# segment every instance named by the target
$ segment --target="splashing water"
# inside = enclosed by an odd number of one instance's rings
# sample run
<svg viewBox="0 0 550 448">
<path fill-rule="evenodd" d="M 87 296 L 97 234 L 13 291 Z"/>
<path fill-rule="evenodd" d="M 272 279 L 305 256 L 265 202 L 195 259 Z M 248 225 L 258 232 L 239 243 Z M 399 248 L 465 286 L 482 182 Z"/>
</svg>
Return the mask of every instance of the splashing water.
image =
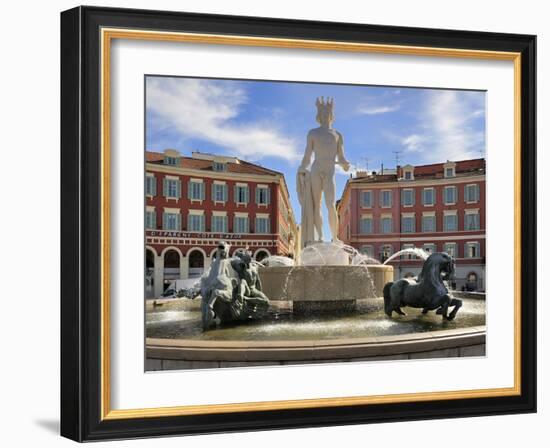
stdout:
<svg viewBox="0 0 550 448">
<path fill-rule="evenodd" d="M 385 260 L 383 264 L 385 265 L 386 264 L 400 256 L 408 254 L 417 256 L 418 257 L 425 261 L 430 255 L 431 254 L 423 249 L 414 247 L 415 248 L 409 248 L 403 249 L 395 253 Z"/>
<path fill-rule="evenodd" d="M 360 253 L 353 247 L 340 242 L 319 242 L 306 246 L 302 251 L 300 257 L 299 265 L 304 266 L 315 266 L 354 265 L 379 263 L 368 257 Z"/>
<path fill-rule="evenodd" d="M 283 256 L 273 255 L 275 256 L 270 256 L 262 260 L 259 264 L 263 266 L 271 267 L 280 266 L 293 266 L 295 265 L 295 261 L 289 257 Z"/>
</svg>

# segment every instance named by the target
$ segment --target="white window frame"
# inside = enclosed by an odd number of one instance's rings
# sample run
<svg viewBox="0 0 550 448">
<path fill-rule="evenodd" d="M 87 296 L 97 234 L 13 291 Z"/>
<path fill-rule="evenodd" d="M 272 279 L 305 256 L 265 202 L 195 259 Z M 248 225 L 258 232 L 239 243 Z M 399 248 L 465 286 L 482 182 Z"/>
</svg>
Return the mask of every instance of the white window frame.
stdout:
<svg viewBox="0 0 550 448">
<path fill-rule="evenodd" d="M 403 188 L 401 194 L 401 205 L 404 207 L 413 207 L 415 204 L 415 189 L 413 188 Z M 409 203 L 405 203 L 405 199 L 406 193 L 409 193 L 410 191 L 410 196 L 411 202 Z"/>
<path fill-rule="evenodd" d="M 166 198 L 169 199 L 179 199 L 179 198 L 181 194 L 181 187 L 180 180 L 178 177 L 170 176 L 165 176 L 165 180 L 167 184 L 166 187 Z M 171 191 L 171 186 L 175 186 L 175 192 L 173 195 Z"/>
<path fill-rule="evenodd" d="M 393 191 L 390 189 L 383 189 L 385 190 L 380 190 L 380 207 L 383 208 L 391 208 L 393 204 Z M 384 205 L 384 193 L 388 193 L 389 200 L 389 204 L 388 205 Z"/>
<path fill-rule="evenodd" d="M 389 234 L 393 233 L 393 216 L 389 215 L 382 215 L 380 218 L 380 233 L 385 234 Z M 384 229 L 384 220 L 389 220 L 390 226 L 390 228 L 388 232 L 385 232 Z"/>
<path fill-rule="evenodd" d="M 236 183 L 235 186 L 234 190 L 235 194 L 234 202 L 239 205 L 246 205 L 249 203 L 250 199 L 250 187 L 248 184 L 240 183 Z M 241 189 L 246 189 L 247 192 L 245 196 L 247 200 L 245 201 L 240 201 L 239 198 Z"/>
<path fill-rule="evenodd" d="M 214 211 L 213 210 L 211 220 L 212 218 L 211 225 L 211 231 L 215 233 L 228 233 L 228 221 L 227 212 Z M 216 219 L 220 218 L 223 218 L 224 222 L 223 228 L 222 230 L 218 230 L 214 228 L 215 217 Z"/>
<path fill-rule="evenodd" d="M 246 234 L 250 233 L 250 222 L 249 218 L 248 213 L 241 213 L 237 212 L 234 216 L 233 229 L 233 233 L 244 234 L 242 233 Z M 241 219 L 246 219 L 246 231 L 239 231 L 237 224 L 238 218 Z"/>
<path fill-rule="evenodd" d="M 466 209 L 464 212 L 464 231 L 476 231 L 480 230 L 481 226 L 480 218 L 479 209 L 475 209 L 473 210 Z M 468 216 L 477 216 L 477 227 L 473 229 L 471 229 L 467 228 L 467 224 Z"/>
<path fill-rule="evenodd" d="M 481 246 L 479 242 L 480 241 L 469 241 L 464 244 L 464 258 L 471 259 L 476 259 L 481 258 Z M 470 249 L 472 246 L 476 247 L 476 257 L 472 257 L 468 254 L 470 254 Z"/>
<path fill-rule="evenodd" d="M 152 173 L 146 173 L 146 183 L 145 187 L 146 191 L 145 192 L 147 197 L 151 197 L 152 198 L 156 196 L 156 176 Z M 149 190 L 149 186 L 151 186 L 153 191 L 151 193 Z"/>
<path fill-rule="evenodd" d="M 187 231 L 192 232 L 204 232 L 205 230 L 205 221 L 204 210 L 189 210 L 188 214 L 187 227 Z M 200 218 L 199 223 L 199 229 L 191 229 L 191 221 L 192 223 L 191 217 L 198 217 Z"/>
<path fill-rule="evenodd" d="M 437 220 L 435 212 L 431 212 L 431 213 L 422 213 L 421 231 L 424 233 L 435 233 L 437 230 Z M 424 220 L 426 218 L 432 218 L 433 220 L 433 230 L 427 230 L 425 229 Z"/>
<path fill-rule="evenodd" d="M 401 233 L 416 233 L 416 217 L 414 213 L 403 213 L 401 216 Z M 405 230 L 405 226 L 404 224 L 406 219 L 411 219 L 412 223 L 411 230 Z"/>
<path fill-rule="evenodd" d="M 269 186 L 267 185 L 257 185 L 256 188 L 256 195 L 255 193 L 256 204 L 260 206 L 268 206 L 270 202 Z M 261 192 L 263 189 L 265 197 L 265 202 L 260 202 L 261 195 L 260 191 Z"/>
<path fill-rule="evenodd" d="M 456 209 L 451 211 L 446 211 L 444 212 L 443 221 L 443 231 L 446 232 L 454 232 L 458 231 L 459 227 L 458 217 Z M 454 216 L 456 225 L 455 224 L 455 228 L 451 230 L 447 229 L 446 220 L 447 216 Z"/>
<path fill-rule="evenodd" d="M 155 207 L 153 206 L 146 206 L 145 227 L 148 230 L 155 230 L 156 228 L 156 214 Z M 152 221 L 154 222 L 150 223 L 149 215 L 153 217 Z"/>
<path fill-rule="evenodd" d="M 436 192 L 434 187 L 427 187 L 422 189 L 422 205 L 424 206 L 431 207 L 435 205 L 436 203 Z M 428 204 L 425 200 L 425 192 L 427 191 L 431 191 L 432 193 L 432 203 Z"/>
<path fill-rule="evenodd" d="M 270 232 L 270 218 L 269 214 L 256 214 L 255 221 L 255 228 L 254 226 L 255 233 L 262 234 L 269 234 Z M 266 223 L 265 227 L 265 231 L 258 231 L 258 220 L 262 220 Z"/>
<path fill-rule="evenodd" d="M 446 186 L 444 187 L 443 202 L 446 205 L 454 205 L 456 204 L 458 200 L 457 196 L 458 194 L 458 190 L 456 186 L 454 185 L 450 185 L 452 186 Z M 447 202 L 447 191 L 451 189 L 455 190 L 454 191 L 454 201 L 452 202 Z"/>
<path fill-rule="evenodd" d="M 169 208 L 164 208 L 163 217 L 163 221 L 162 226 L 163 230 L 174 231 L 181 231 L 181 213 L 179 209 Z M 177 228 L 168 228 L 167 223 L 168 223 L 168 219 L 174 217 L 176 221 L 176 225 L 174 226 Z"/>
<path fill-rule="evenodd" d="M 374 198 L 373 190 L 361 190 L 360 193 L 360 204 L 361 208 L 372 208 L 373 204 L 373 196 Z M 367 193 L 369 194 L 369 204 L 367 205 L 365 205 L 364 198 L 364 194 Z"/>
<path fill-rule="evenodd" d="M 478 203 L 480 199 L 480 189 L 479 184 L 469 184 L 465 185 L 465 191 L 464 202 L 468 204 L 471 204 Z M 476 190 L 476 199 L 472 200 L 469 200 L 468 197 L 469 194 L 468 191 L 470 187 L 474 187 Z"/>
<path fill-rule="evenodd" d="M 360 219 L 360 234 L 370 234 L 374 233 L 374 225 L 373 216 L 371 215 L 362 215 Z M 365 232 L 364 229 L 363 225 L 363 221 L 370 221 L 370 232 Z"/>
<path fill-rule="evenodd" d="M 211 186 L 212 190 L 212 201 L 216 204 L 224 204 L 227 202 L 228 196 L 228 188 L 226 182 L 220 181 L 214 181 Z M 217 195 L 218 189 L 219 188 L 221 188 L 222 195 L 222 199 L 218 199 Z"/>
<path fill-rule="evenodd" d="M 188 186 L 189 191 L 188 192 L 188 199 L 192 202 L 197 202 L 201 203 L 204 199 L 205 195 L 205 191 L 204 190 L 205 186 L 203 181 L 202 179 L 198 179 L 192 178 L 193 179 L 189 179 Z M 192 193 L 196 192 L 194 191 L 194 185 L 198 185 L 199 187 L 198 186 L 199 197 L 193 197 Z"/>
</svg>

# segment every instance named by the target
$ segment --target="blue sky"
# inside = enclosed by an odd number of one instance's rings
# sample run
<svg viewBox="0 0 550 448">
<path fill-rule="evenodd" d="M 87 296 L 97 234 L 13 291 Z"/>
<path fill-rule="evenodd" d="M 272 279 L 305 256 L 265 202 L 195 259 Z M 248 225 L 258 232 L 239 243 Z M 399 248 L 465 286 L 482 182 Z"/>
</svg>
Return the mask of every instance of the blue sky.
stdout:
<svg viewBox="0 0 550 448">
<path fill-rule="evenodd" d="M 149 76 L 146 80 L 146 150 L 158 151 L 173 147 L 188 156 L 193 150 L 235 156 L 283 172 L 287 182 L 296 215 L 299 220 L 299 206 L 295 190 L 295 173 L 303 155 L 307 132 L 318 125 L 315 120 L 315 99 L 320 96 L 334 97 L 336 119 L 333 126 L 343 135 L 346 156 L 352 165 L 352 171 L 360 169 L 379 170 L 382 163 L 389 168 L 395 167 L 396 161 L 394 151 L 399 151 L 400 165 L 409 163 L 413 165 L 485 157 L 486 92 L 379 86 L 326 84 L 159 77 Z M 337 198 L 341 196 L 348 174 L 341 171 L 336 174 Z"/>
</svg>

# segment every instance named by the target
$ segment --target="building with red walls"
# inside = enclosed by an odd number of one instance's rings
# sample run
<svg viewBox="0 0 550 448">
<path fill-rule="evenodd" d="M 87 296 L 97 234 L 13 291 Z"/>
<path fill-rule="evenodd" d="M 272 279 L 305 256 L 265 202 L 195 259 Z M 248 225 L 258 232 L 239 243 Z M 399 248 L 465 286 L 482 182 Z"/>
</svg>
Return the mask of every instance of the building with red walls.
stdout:
<svg viewBox="0 0 550 448">
<path fill-rule="evenodd" d="M 358 172 L 356 176 L 348 180 L 338 206 L 340 239 L 365 254 L 382 261 L 401 249 L 418 246 L 430 252 L 444 251 L 456 258 L 456 289 L 485 290 L 485 159 L 474 159 L 460 161 L 418 166 L 406 165 L 389 174 Z M 414 256 L 400 256 L 390 263 L 395 267 L 395 277 L 399 278 L 409 274 L 418 275 L 422 262 Z"/>
<path fill-rule="evenodd" d="M 184 156 L 175 150 L 166 150 L 162 153 L 146 151 L 145 208 L 145 237 L 148 286 L 146 295 L 158 297 L 173 280 L 199 277 L 210 265 L 218 243 L 223 239 L 231 244 L 231 253 L 240 248 L 249 248 L 257 261 L 271 255 L 294 256 L 299 237 L 297 227 L 283 174 L 236 158 L 195 152 L 190 157 Z"/>
</svg>

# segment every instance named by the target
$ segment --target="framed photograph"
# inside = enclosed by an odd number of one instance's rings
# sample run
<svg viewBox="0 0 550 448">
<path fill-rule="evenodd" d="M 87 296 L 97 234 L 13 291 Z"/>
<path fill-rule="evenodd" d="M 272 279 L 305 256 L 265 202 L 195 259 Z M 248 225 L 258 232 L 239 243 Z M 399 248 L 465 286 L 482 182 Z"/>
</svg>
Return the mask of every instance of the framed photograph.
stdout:
<svg viewBox="0 0 550 448">
<path fill-rule="evenodd" d="M 79 7 L 61 13 L 62 322 L 61 335 L 61 434 L 76 441 L 319 426 L 531 412 L 536 412 L 536 267 L 535 36 L 153 11 Z"/>
</svg>

